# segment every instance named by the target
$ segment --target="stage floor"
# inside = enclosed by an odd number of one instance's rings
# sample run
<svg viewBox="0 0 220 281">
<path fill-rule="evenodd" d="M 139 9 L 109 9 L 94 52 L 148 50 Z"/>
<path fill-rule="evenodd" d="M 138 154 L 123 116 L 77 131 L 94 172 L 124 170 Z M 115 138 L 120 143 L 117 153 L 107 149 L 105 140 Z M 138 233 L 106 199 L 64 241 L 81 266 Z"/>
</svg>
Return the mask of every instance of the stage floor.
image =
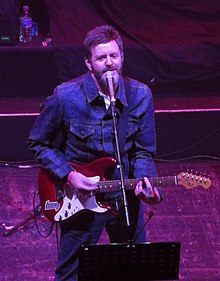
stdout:
<svg viewBox="0 0 220 281">
<path fill-rule="evenodd" d="M 146 226 L 147 238 L 148 242 L 172 242 L 176 241 L 181 243 L 181 248 L 179 278 L 180 281 L 220 281 L 220 257 L 219 253 L 220 237 L 220 207 L 219 202 L 220 180 L 220 160 L 197 159 L 188 161 L 170 161 L 156 162 L 158 172 L 160 176 L 168 176 L 177 175 L 183 171 L 189 170 L 195 172 L 203 177 L 205 173 L 212 183 L 211 187 L 208 189 L 203 188 L 202 184 L 191 189 L 187 189 L 182 185 L 164 188 L 164 199 L 161 204 L 152 208 L 146 205 L 145 208 L 145 219 L 147 220 L 151 211 L 153 211 L 153 215 Z M 10 165 L 6 166 L 0 165 L 0 231 L 1 239 L 0 248 L 2 259 L 0 265 L 0 280 L 15 281 L 52 281 L 54 277 L 54 271 L 57 255 L 56 229 L 54 229 L 51 235 L 47 238 L 42 238 L 38 232 L 33 218 L 32 207 L 33 196 L 37 186 L 37 182 L 38 168 L 27 166 L 22 166 Z M 39 230 L 45 235 L 49 232 L 50 224 L 43 216 L 37 218 Z M 107 233 L 104 231 L 99 242 L 101 244 L 109 244 Z M 2 235 L 14 227 L 18 227 L 6 237 Z M 114 279 L 114 281 L 124 281 L 118 280 Z"/>
</svg>

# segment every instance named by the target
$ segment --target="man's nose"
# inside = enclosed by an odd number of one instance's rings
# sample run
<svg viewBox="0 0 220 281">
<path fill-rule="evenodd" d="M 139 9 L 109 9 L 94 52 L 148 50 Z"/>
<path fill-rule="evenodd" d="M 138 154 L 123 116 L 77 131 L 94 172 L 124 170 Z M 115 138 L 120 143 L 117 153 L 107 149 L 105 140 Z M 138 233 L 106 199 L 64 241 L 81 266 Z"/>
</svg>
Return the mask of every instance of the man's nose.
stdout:
<svg viewBox="0 0 220 281">
<path fill-rule="evenodd" d="M 106 59 L 106 65 L 109 65 L 107 66 L 112 65 L 113 61 L 112 63 L 112 60 L 110 56 L 107 56 Z"/>
</svg>

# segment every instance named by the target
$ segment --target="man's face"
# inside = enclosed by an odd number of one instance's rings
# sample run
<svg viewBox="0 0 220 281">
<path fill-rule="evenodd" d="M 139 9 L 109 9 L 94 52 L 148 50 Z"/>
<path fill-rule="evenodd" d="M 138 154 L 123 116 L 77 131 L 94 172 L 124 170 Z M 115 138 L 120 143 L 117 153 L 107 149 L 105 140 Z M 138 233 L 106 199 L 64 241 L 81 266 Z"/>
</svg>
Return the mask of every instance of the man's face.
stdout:
<svg viewBox="0 0 220 281">
<path fill-rule="evenodd" d="M 106 72 L 110 71 L 114 79 L 115 87 L 117 87 L 118 79 L 118 78 L 122 71 L 123 58 L 120 51 L 116 41 L 110 41 L 110 42 L 102 44 L 100 44 L 94 47 L 91 51 L 91 59 L 89 60 L 85 60 L 85 62 L 87 66 L 93 77 L 97 83 L 98 88 L 105 93 L 106 91 Z"/>
</svg>

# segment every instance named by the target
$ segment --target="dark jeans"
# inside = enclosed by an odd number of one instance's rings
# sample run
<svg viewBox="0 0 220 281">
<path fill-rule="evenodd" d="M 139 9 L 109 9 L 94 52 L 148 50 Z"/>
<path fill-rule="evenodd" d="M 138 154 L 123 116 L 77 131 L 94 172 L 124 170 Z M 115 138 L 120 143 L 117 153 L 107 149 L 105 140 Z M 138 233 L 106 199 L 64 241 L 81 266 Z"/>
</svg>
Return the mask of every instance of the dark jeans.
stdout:
<svg viewBox="0 0 220 281">
<path fill-rule="evenodd" d="M 143 210 L 143 205 L 141 204 L 139 209 L 139 202 L 133 198 L 129 203 L 129 214 L 131 225 L 130 230 L 127 228 L 125 219 L 123 215 L 123 208 L 119 207 L 121 209 L 115 215 L 109 212 L 103 213 L 96 213 L 89 211 L 81 211 L 74 216 L 71 220 L 65 223 L 61 224 L 61 246 L 57 264 L 55 281 L 77 281 L 78 260 L 79 250 L 82 245 L 95 244 L 98 242 L 104 228 L 106 229 L 111 243 L 126 243 L 128 240 L 135 239 L 137 234 L 140 232 L 144 223 Z M 143 230 L 134 242 L 136 243 L 145 242 L 146 238 L 145 231 Z M 114 211 L 116 211 L 116 206 L 114 206 Z"/>
</svg>

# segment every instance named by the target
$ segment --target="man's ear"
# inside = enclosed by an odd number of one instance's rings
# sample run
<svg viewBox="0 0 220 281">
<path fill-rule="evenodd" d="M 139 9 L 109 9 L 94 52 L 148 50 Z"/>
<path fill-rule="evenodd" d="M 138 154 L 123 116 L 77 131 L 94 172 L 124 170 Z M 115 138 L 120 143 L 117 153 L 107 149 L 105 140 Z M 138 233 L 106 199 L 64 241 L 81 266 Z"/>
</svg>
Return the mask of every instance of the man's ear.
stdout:
<svg viewBox="0 0 220 281">
<path fill-rule="evenodd" d="M 85 63 L 87 67 L 89 70 L 90 71 L 92 71 L 92 66 L 89 59 L 84 58 Z"/>
</svg>

